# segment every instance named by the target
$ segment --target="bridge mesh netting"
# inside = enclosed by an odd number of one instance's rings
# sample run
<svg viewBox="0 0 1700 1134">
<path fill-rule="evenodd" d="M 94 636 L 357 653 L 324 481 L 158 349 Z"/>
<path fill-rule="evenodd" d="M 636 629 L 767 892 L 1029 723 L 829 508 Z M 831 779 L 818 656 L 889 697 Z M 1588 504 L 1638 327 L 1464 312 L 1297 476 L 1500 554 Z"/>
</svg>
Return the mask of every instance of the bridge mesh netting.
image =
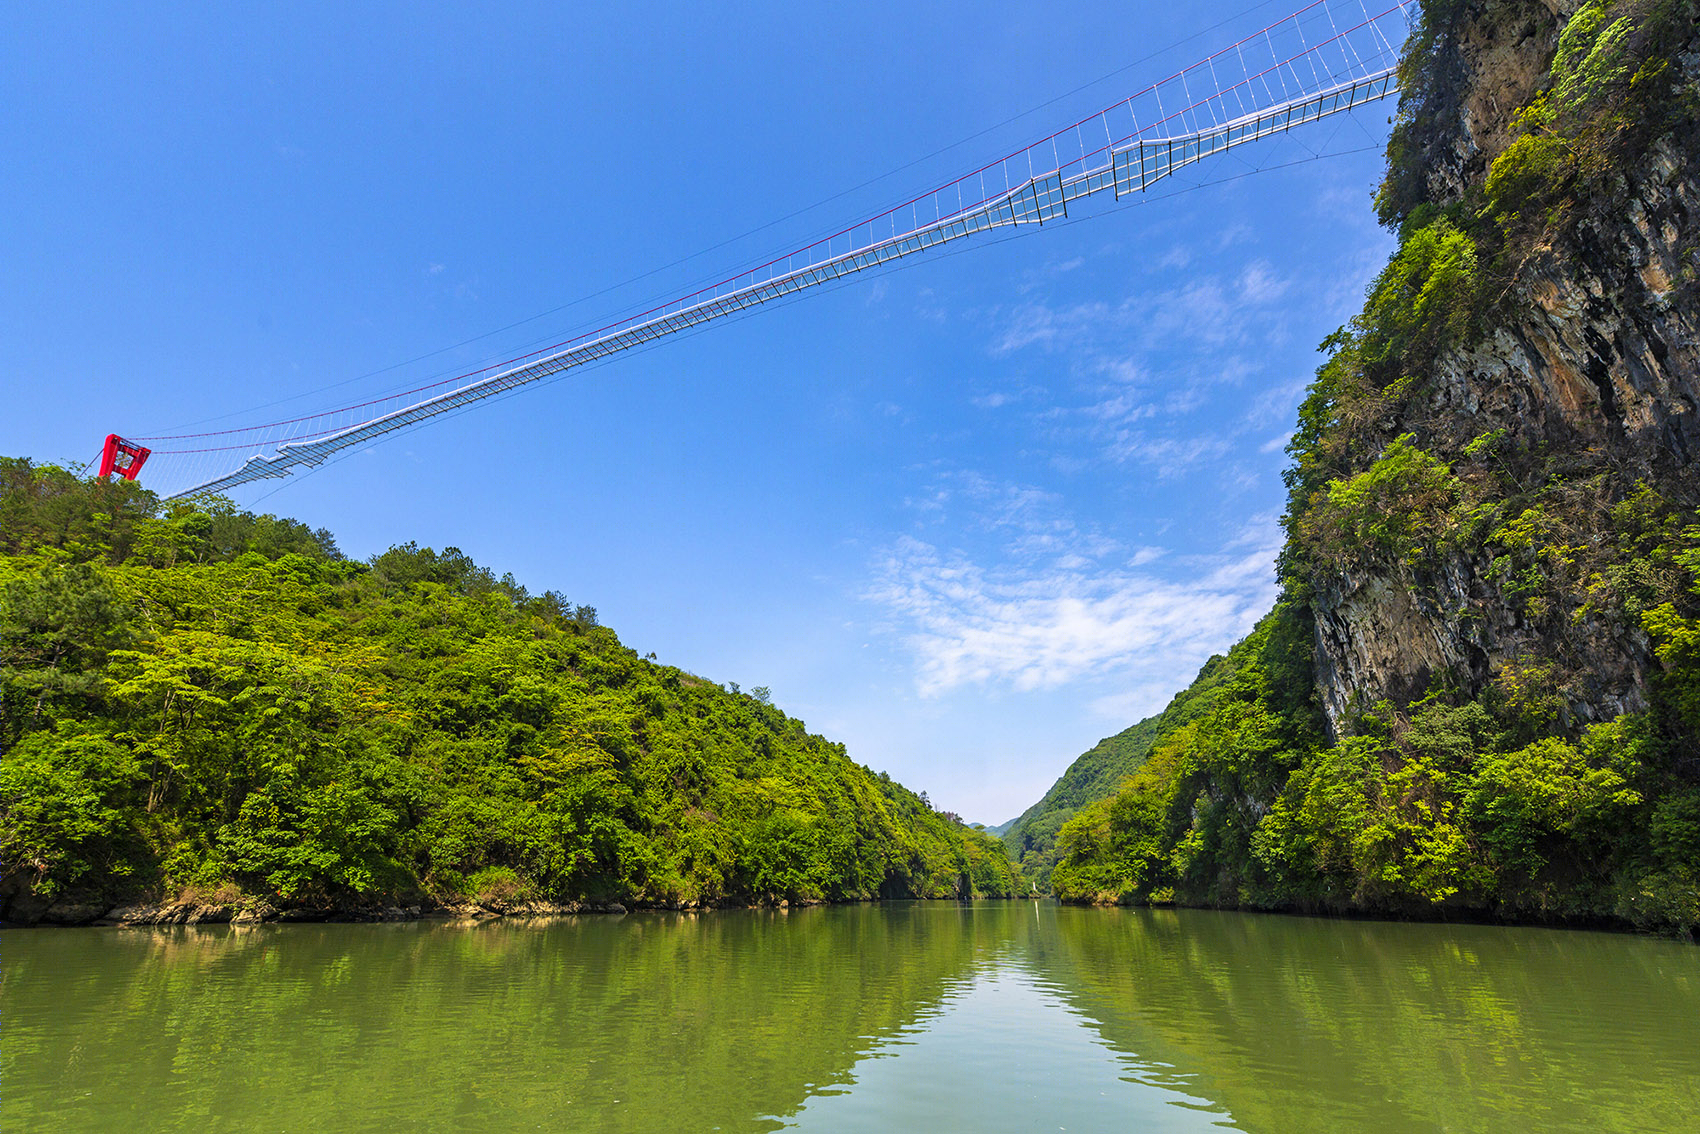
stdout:
<svg viewBox="0 0 1700 1134">
<path fill-rule="evenodd" d="M 390 434 L 678 332 L 981 233 L 1064 218 L 1071 203 L 1096 195 L 1117 198 L 1144 191 L 1177 171 L 1225 151 L 1386 97 L 1397 90 L 1396 65 L 1412 0 L 1385 5 L 1362 0 L 1317 1 L 1045 138 L 881 213 L 665 302 L 648 306 L 525 354 L 320 412 L 203 432 L 127 438 L 153 449 L 144 479 L 164 496 L 222 491 L 320 464 Z"/>
</svg>

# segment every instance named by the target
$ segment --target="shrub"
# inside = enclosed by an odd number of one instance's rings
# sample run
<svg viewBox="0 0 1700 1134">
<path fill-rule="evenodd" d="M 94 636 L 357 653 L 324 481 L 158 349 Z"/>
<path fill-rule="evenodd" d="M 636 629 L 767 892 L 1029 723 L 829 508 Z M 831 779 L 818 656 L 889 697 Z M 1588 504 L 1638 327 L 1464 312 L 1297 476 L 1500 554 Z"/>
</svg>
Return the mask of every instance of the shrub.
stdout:
<svg viewBox="0 0 1700 1134">
<path fill-rule="evenodd" d="M 1301 525 L 1301 535 L 1317 559 L 1341 568 L 1368 557 L 1395 562 L 1415 561 L 1441 541 L 1449 511 L 1459 498 L 1461 486 L 1447 465 L 1415 445 L 1411 434 L 1396 438 L 1367 470 L 1353 477 L 1330 482 Z"/>
</svg>

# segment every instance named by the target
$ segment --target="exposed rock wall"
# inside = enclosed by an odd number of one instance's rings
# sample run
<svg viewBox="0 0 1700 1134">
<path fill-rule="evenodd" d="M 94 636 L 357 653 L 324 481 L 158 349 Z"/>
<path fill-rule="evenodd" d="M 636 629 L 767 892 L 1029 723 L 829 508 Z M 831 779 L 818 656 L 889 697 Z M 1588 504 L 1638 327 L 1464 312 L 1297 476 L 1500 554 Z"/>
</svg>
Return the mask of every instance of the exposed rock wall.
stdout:
<svg viewBox="0 0 1700 1134">
<path fill-rule="evenodd" d="M 1636 480 L 1657 481 L 1668 496 L 1700 505 L 1693 464 L 1700 451 L 1700 331 L 1695 278 L 1700 259 L 1700 143 L 1680 128 L 1645 145 L 1627 167 L 1615 170 L 1610 202 L 1525 253 L 1488 332 L 1467 348 L 1446 353 L 1425 376 L 1425 396 L 1383 424 L 1388 438 L 1412 431 L 1426 448 L 1449 462 L 1470 439 L 1502 429 L 1526 450 L 1569 455 L 1580 469 L 1610 469 L 1609 482 L 1579 490 L 1578 508 L 1608 509 Z M 1644 707 L 1646 683 L 1657 665 L 1642 629 L 1577 609 L 1560 618 L 1534 618 L 1491 572 L 1491 554 L 1479 548 L 1448 553 L 1436 565 L 1348 571 L 1321 584 L 1314 599 L 1319 693 L 1331 725 L 1338 729 L 1355 706 L 1411 700 L 1441 678 L 1475 693 L 1505 664 L 1528 658 L 1556 659 L 1569 676 L 1563 690 L 1567 715 L 1578 720 L 1604 719 Z M 1406 95 L 1427 99 L 1419 145 L 1422 195 L 1441 208 L 1478 194 L 1493 160 L 1514 140 L 1513 116 L 1541 90 L 1566 22 L 1581 0 L 1457 4 L 1460 13 L 1436 39 L 1424 73 L 1428 88 Z M 1700 33 L 1675 58 L 1682 84 L 1700 90 Z M 1571 533 L 1578 542 L 1602 538 L 1585 530 Z"/>
<path fill-rule="evenodd" d="M 1493 158 L 1510 143 L 1513 117 L 1545 80 L 1562 29 L 1583 0 L 1494 0 L 1453 21 L 1438 35 L 1434 53 L 1416 75 L 1407 61 L 1404 99 L 1421 101 L 1431 128 L 1422 133 L 1419 159 L 1412 165 L 1420 171 L 1425 198 L 1438 203 L 1460 199 L 1468 186 L 1480 185 Z"/>
</svg>

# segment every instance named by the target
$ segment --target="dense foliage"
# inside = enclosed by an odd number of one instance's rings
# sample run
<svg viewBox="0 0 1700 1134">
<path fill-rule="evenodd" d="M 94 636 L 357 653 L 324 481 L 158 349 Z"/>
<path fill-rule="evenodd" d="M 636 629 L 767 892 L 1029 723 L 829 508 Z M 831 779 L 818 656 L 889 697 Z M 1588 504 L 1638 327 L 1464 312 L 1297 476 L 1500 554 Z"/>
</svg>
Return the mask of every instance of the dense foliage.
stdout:
<svg viewBox="0 0 1700 1134">
<path fill-rule="evenodd" d="M 1587 0 L 1561 33 L 1548 77 L 1482 180 L 1443 208 L 1431 202 L 1424 180 L 1460 111 L 1459 76 L 1449 70 L 1464 0 L 1428 3 L 1404 63 L 1405 96 L 1378 205 L 1401 244 L 1369 291 L 1363 312 L 1323 344 L 1327 357 L 1302 407 L 1291 445 L 1281 605 L 1227 660 L 1226 684 L 1203 715 L 1159 731 L 1144 762 L 1116 795 L 1084 809 L 1061 829 L 1053 887 L 1063 898 L 1419 913 L 1459 909 L 1517 917 L 1601 917 L 1652 927 L 1700 926 L 1700 529 L 1692 474 L 1610 451 L 1497 429 L 1470 433 L 1471 417 L 1428 397 L 1440 361 L 1492 332 L 1527 271 L 1586 219 L 1613 215 L 1627 189 L 1620 173 L 1655 140 L 1694 152 L 1700 111 L 1692 91 L 1674 85 L 1672 57 L 1696 32 L 1693 0 Z M 1311 692 L 1309 610 L 1350 576 L 1373 576 L 1412 593 L 1435 595 L 1445 570 L 1468 572 L 1543 645 L 1539 654 L 1498 664 L 1492 673 L 1441 673 L 1409 703 L 1358 704 L 1335 737 L 1327 736 Z M 1648 709 L 1601 722 L 1570 711 L 1587 698 L 1602 640 L 1649 641 L 1661 668 L 1645 692 Z M 1533 9 L 1521 0 L 1485 0 L 1472 9 L 1515 25 Z M 1678 281 L 1670 302 L 1695 302 L 1696 280 Z M 1477 617 L 1467 603 L 1449 617 Z"/>
<path fill-rule="evenodd" d="M 198 894 L 290 904 L 345 904 L 406 899 L 603 900 L 664 904 L 1010 893 L 1015 879 L 999 842 L 957 823 L 767 702 L 636 656 L 587 608 L 492 575 L 460 553 L 398 546 L 364 564 L 343 558 L 327 533 L 216 501 L 164 507 L 134 484 L 87 481 L 56 467 L 0 460 L 0 848 L 9 903 Z"/>
<path fill-rule="evenodd" d="M 1065 899 L 1413 913 L 1466 908 L 1503 915 L 1619 918 L 1647 928 L 1700 924 L 1700 787 L 1694 774 L 1692 732 L 1663 717 L 1673 706 L 1575 730 L 1559 729 L 1549 678 L 1539 667 L 1508 667 L 1484 696 L 1472 699 L 1438 695 L 1398 711 L 1384 703 L 1359 717 L 1353 734 L 1327 745 L 1314 709 L 1281 701 L 1302 650 L 1293 607 L 1284 604 L 1228 655 L 1227 680 L 1207 713 L 1161 737 L 1145 763 L 1115 796 L 1085 809 L 1062 829 L 1053 887 Z"/>
<path fill-rule="evenodd" d="M 1112 794 L 1129 774 L 1142 765 L 1159 730 L 1159 717 L 1150 717 L 1102 741 L 1074 760 L 1041 799 L 1004 827 L 1000 834 L 1023 882 L 1031 889 L 1046 890 L 1057 859 L 1057 836 L 1063 825 L 1075 815 L 1082 806 Z"/>
<path fill-rule="evenodd" d="M 1009 824 L 1002 837 L 1025 885 L 1047 892 L 1062 849 L 1058 833 L 1082 808 L 1115 794 L 1128 778 L 1146 762 L 1154 743 L 1177 728 L 1196 719 L 1213 707 L 1235 675 L 1237 667 L 1232 659 L 1218 655 L 1208 660 L 1190 686 L 1175 696 L 1163 712 L 1103 740 L 1075 760 L 1042 799 Z"/>
</svg>

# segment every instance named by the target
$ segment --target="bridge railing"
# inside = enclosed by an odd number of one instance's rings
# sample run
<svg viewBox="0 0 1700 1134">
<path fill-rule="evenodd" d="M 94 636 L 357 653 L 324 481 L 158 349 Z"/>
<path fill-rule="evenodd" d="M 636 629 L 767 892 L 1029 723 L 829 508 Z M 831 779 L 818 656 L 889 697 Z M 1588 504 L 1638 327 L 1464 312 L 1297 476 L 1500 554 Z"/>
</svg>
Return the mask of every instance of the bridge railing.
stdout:
<svg viewBox="0 0 1700 1134">
<path fill-rule="evenodd" d="M 336 453 L 407 426 L 681 331 L 984 232 L 1065 218 L 1071 202 L 1107 191 L 1118 199 L 1220 153 L 1385 98 L 1396 90 L 1396 62 L 1409 0 L 1399 0 L 1373 13 L 1366 0 L 1316 0 L 1303 9 L 1085 119 L 958 179 L 852 226 L 661 305 L 640 311 L 529 356 L 360 406 L 218 434 L 218 443 L 195 450 L 209 460 L 253 454 L 239 467 L 172 494 L 178 496 L 225 489 L 322 463 Z"/>
</svg>

